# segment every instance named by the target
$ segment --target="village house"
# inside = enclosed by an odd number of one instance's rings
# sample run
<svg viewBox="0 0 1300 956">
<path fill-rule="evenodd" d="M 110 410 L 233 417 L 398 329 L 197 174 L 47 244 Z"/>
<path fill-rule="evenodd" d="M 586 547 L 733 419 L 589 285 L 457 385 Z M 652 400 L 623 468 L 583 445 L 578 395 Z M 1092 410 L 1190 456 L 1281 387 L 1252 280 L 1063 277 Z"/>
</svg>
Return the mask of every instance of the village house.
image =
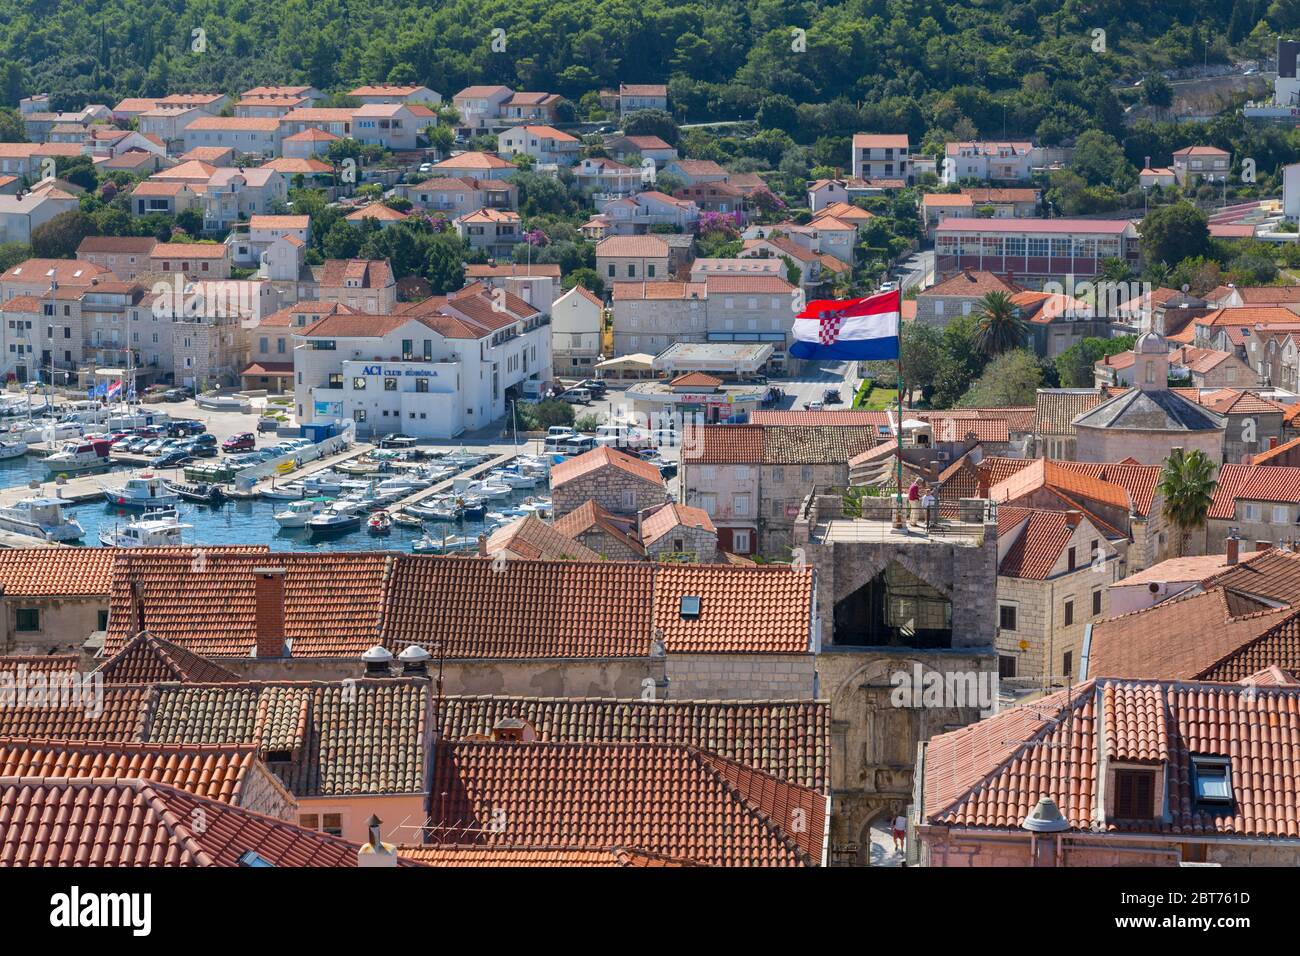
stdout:
<svg viewBox="0 0 1300 956">
<path fill-rule="evenodd" d="M 29 244 L 34 231 L 62 213 L 74 211 L 79 208 L 79 201 L 77 197 L 58 190 L 51 189 L 41 193 L 30 192 L 25 195 L 0 195 L 0 242 L 7 243 Z"/>
<path fill-rule="evenodd" d="M 854 134 L 852 141 L 852 175 L 854 179 L 869 181 L 898 181 L 907 186 L 915 185 L 915 175 L 912 168 L 909 139 L 906 134 Z"/>
<path fill-rule="evenodd" d="M 348 95 L 366 104 L 406 104 L 419 103 L 436 107 L 443 101 L 440 94 L 422 85 L 379 84 L 360 86 L 350 91 Z"/>
<path fill-rule="evenodd" d="M 150 255 L 158 242 L 153 236 L 137 237 L 87 236 L 78 246 L 76 256 L 78 260 L 89 262 L 109 271 L 119 279 L 129 280 L 150 269 Z"/>
<path fill-rule="evenodd" d="M 634 158 L 651 159 L 661 168 L 666 164 L 678 158 L 677 149 L 659 137 L 650 135 L 638 135 L 634 136 L 607 136 L 604 140 L 604 147 L 618 161 L 628 161 Z"/>
<path fill-rule="evenodd" d="M 414 185 L 398 184 L 398 193 L 419 208 L 432 212 L 441 212 L 453 218 L 471 213 L 480 209 L 517 210 L 518 187 L 507 181 L 494 179 L 439 177 Z"/>
<path fill-rule="evenodd" d="M 1071 684 L 1081 656 L 1086 623 L 1109 616 L 1107 586 L 1118 577 L 1119 554 L 1085 512 L 1000 506 L 998 512 L 998 631 L 997 642 L 999 679 L 1006 685 L 1021 688 L 1050 688 Z"/>
<path fill-rule="evenodd" d="M 353 260 L 326 260 L 324 264 L 313 268 L 314 282 L 303 284 L 298 293 L 298 298 L 338 303 L 355 312 L 370 314 L 389 314 L 395 309 L 397 297 L 395 280 L 389 260 Z"/>
<path fill-rule="evenodd" d="M 668 110 L 668 90 L 665 84 L 620 84 L 617 93 L 617 112 L 620 117 L 638 110 Z"/>
<path fill-rule="evenodd" d="M 416 146 L 421 124 L 420 120 L 410 106 L 403 103 L 369 103 L 353 111 L 352 121 L 353 137 L 363 144 L 378 145 L 390 150 L 413 150 Z"/>
<path fill-rule="evenodd" d="M 944 327 L 954 316 L 968 316 L 979 310 L 981 300 L 990 293 L 999 292 L 1011 297 L 1021 290 L 1015 284 L 993 273 L 968 270 L 964 270 L 920 292 L 916 297 L 916 320 Z"/>
<path fill-rule="evenodd" d="M 1174 180 L 1182 187 L 1194 187 L 1202 180 L 1224 182 L 1229 174 L 1231 165 L 1229 153 L 1216 147 L 1204 146 L 1190 146 L 1173 152 L 1173 170 Z"/>
<path fill-rule="evenodd" d="M 604 325 L 604 307 L 601 299 L 580 285 L 576 285 L 554 301 L 551 307 L 552 331 L 552 372 L 557 377 L 587 378 L 591 376 L 602 354 L 602 337 Z"/>
<path fill-rule="evenodd" d="M 562 99 L 560 95 L 551 93 L 519 91 L 514 93 L 501 106 L 501 118 L 514 124 L 519 122 L 549 124 L 558 120 L 557 108 Z"/>
<path fill-rule="evenodd" d="M 155 243 L 149 257 L 149 271 L 160 273 L 176 273 L 191 279 L 230 279 L 231 259 L 229 247 L 221 243 L 169 243 Z"/>
<path fill-rule="evenodd" d="M 519 170 L 513 163 L 492 153 L 466 151 L 436 163 L 431 167 L 430 174 L 435 178 L 447 177 L 452 178 L 486 180 L 502 180 L 510 178 Z"/>
<path fill-rule="evenodd" d="M 1031 142 L 1025 141 L 949 142 L 945 144 L 944 182 L 953 183 L 968 179 L 1003 183 L 1029 181 L 1034 166 L 1041 165 L 1041 157 Z"/>
<path fill-rule="evenodd" d="M 550 478 L 554 515 L 561 518 L 587 501 L 592 501 L 607 511 L 626 516 L 634 516 L 642 510 L 664 504 L 669 498 L 663 479 L 655 465 L 607 446 L 602 446 L 554 466 L 551 471 Z"/>
<path fill-rule="evenodd" d="M 324 133 L 335 138 L 349 138 L 353 135 L 354 109 L 343 108 L 302 107 L 289 112 L 278 119 L 281 138 L 286 139 L 306 133 Z"/>
<path fill-rule="evenodd" d="M 276 203 L 286 199 L 287 191 L 283 177 L 270 168 L 223 168 L 215 169 L 200 196 L 203 208 L 205 231 L 223 232 L 257 214 L 272 214 Z"/>
<path fill-rule="evenodd" d="M 599 208 L 601 215 L 605 218 L 609 232 L 616 236 L 649 235 L 655 226 L 670 226 L 678 232 L 689 232 L 699 220 L 700 209 L 693 201 L 676 198 L 655 190 L 649 190 L 628 196 L 607 198 Z"/>
<path fill-rule="evenodd" d="M 927 237 L 933 241 L 937 225 L 949 217 L 964 218 L 974 218 L 973 203 L 971 196 L 959 193 L 924 193 L 921 200 L 920 211 L 921 218 Z"/>
<path fill-rule="evenodd" d="M 575 137 L 549 126 L 533 125 L 522 125 L 505 130 L 498 135 L 498 152 L 503 156 L 526 155 L 541 163 L 570 167 L 578 159 L 582 143 Z"/>
<path fill-rule="evenodd" d="M 461 127 L 475 134 L 496 126 L 504 114 L 504 105 L 513 97 L 513 91 L 507 86 L 471 86 L 463 89 L 453 97 L 453 105 L 459 114 Z"/>
<path fill-rule="evenodd" d="M 596 244 L 596 271 L 609 287 L 616 281 L 666 281 L 671 279 L 668 244 L 663 237 L 655 235 L 636 236 L 620 235 L 607 237 Z"/>
<path fill-rule="evenodd" d="M 921 752 L 913 822 L 919 847 L 915 862 L 927 866 L 1065 866 L 1294 865 L 1300 844 L 1286 824 L 1281 793 L 1246 787 L 1246 779 L 1276 777 L 1289 750 L 1259 745 L 1263 734 L 1291 734 L 1290 717 L 1277 729 L 1276 715 L 1293 713 L 1300 691 L 1292 676 L 1262 669 L 1258 679 L 1238 684 L 1099 678 L 1026 705 L 1011 708 L 976 726 L 936 735 Z M 1063 748 L 1077 756 L 1072 762 L 1060 759 Z"/>
<path fill-rule="evenodd" d="M 970 197 L 976 215 L 983 215 L 986 209 L 993 218 L 1032 218 L 1037 216 L 1041 193 L 1038 188 L 1002 187 L 963 187 L 959 193 Z"/>
<path fill-rule="evenodd" d="M 581 160 L 573 167 L 574 177 L 579 189 L 586 194 L 604 196 L 625 196 L 635 193 L 642 183 L 642 171 L 604 157 L 589 157 Z"/>
<path fill-rule="evenodd" d="M 515 245 L 524 240 L 521 216 L 512 210 L 490 209 L 484 208 L 453 219 L 457 233 L 471 249 L 483 249 L 493 257 L 510 258 Z"/>
<path fill-rule="evenodd" d="M 254 155 L 270 158 L 279 155 L 281 138 L 281 121 L 273 118 L 254 118 L 199 116 L 189 122 L 181 133 L 183 148 L 187 150 L 202 146 L 213 146 L 233 149 L 237 154 Z"/>
</svg>

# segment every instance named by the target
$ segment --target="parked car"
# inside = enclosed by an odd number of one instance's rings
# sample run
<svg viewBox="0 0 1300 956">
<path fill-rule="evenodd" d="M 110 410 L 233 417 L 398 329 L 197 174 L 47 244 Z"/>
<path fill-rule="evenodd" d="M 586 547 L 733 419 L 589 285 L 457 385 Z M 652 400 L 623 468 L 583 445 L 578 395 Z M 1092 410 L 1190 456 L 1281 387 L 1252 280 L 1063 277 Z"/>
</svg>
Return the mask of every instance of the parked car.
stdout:
<svg viewBox="0 0 1300 956">
<path fill-rule="evenodd" d="M 810 411 L 820 411 L 824 409 L 824 401 L 810 401 L 805 404 L 804 409 Z"/>
<path fill-rule="evenodd" d="M 244 432 L 232 436 L 222 443 L 221 447 L 223 452 L 230 452 L 252 450 L 256 447 L 256 438 L 252 432 Z"/>
<path fill-rule="evenodd" d="M 215 443 L 206 444 L 189 441 L 178 447 L 178 450 L 183 450 L 187 453 L 195 457 L 209 458 L 216 457 L 218 450 Z"/>
<path fill-rule="evenodd" d="M 185 400 L 188 396 L 180 389 L 169 389 L 163 393 L 164 401 L 171 402 L 180 402 Z"/>
<path fill-rule="evenodd" d="M 880 293 L 896 291 L 899 288 L 898 283 L 894 281 L 888 281 L 881 284 L 879 291 Z"/>
<path fill-rule="evenodd" d="M 278 419 L 264 417 L 259 419 L 257 426 L 257 432 L 271 432 L 276 431 L 279 427 L 280 423 Z"/>
<path fill-rule="evenodd" d="M 608 385 L 604 380 L 594 379 L 586 379 L 571 387 L 574 388 L 584 388 L 588 390 L 593 398 L 599 400 L 604 398 L 608 391 Z"/>
<path fill-rule="evenodd" d="M 160 438 L 153 441 L 143 447 L 142 452 L 147 455 L 158 455 L 179 443 L 179 439 Z"/>
<path fill-rule="evenodd" d="M 150 463 L 151 467 L 159 468 L 178 467 L 193 462 L 194 458 L 189 452 L 183 449 L 171 449 L 154 458 Z"/>
<path fill-rule="evenodd" d="M 839 390 L 835 388 L 827 388 L 823 394 L 823 400 L 824 404 L 829 405 L 840 404 L 842 400 Z"/>
<path fill-rule="evenodd" d="M 592 397 L 590 391 L 584 388 L 571 388 L 563 392 L 559 397 L 561 400 L 572 404 L 591 405 Z"/>
</svg>

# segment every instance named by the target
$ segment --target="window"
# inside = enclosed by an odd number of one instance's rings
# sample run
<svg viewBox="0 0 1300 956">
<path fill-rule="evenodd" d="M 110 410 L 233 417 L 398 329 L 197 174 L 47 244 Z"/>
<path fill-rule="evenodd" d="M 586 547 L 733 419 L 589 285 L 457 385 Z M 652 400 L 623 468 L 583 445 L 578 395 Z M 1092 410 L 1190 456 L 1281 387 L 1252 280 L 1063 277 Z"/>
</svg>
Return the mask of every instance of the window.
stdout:
<svg viewBox="0 0 1300 956">
<path fill-rule="evenodd" d="M 392 377 L 386 377 L 384 380 L 384 391 L 398 391 L 398 382 L 396 378 Z"/>
<path fill-rule="evenodd" d="M 806 465 L 802 466 L 801 475 L 801 480 L 806 483 L 812 481 L 814 476 L 813 466 Z"/>
<path fill-rule="evenodd" d="M 1285 523 L 1289 522 L 1289 509 L 1284 505 L 1274 505 L 1273 510 L 1273 523 Z"/>
<path fill-rule="evenodd" d="M 736 494 L 733 499 L 734 514 L 737 516 L 748 516 L 750 512 L 750 496 L 747 494 Z"/>
<path fill-rule="evenodd" d="M 751 543 L 750 532 L 747 530 L 735 530 L 732 534 L 732 548 L 734 553 L 741 554 L 748 554 L 751 550 Z"/>
<path fill-rule="evenodd" d="M 772 469 L 772 479 L 774 483 L 784 483 L 784 468 L 777 466 Z"/>
<path fill-rule="evenodd" d="M 357 376 L 352 378 L 352 386 L 353 390 L 365 390 L 366 386 L 366 380 L 364 376 Z"/>
<path fill-rule="evenodd" d="M 15 630 L 21 632 L 32 632 L 40 630 L 40 613 L 39 609 L 29 608 L 19 608 L 16 612 L 16 617 Z"/>
<path fill-rule="evenodd" d="M 1068 565 L 1067 570 L 1071 571 L 1075 570 L 1076 564 L 1076 548 L 1072 546 L 1068 549 L 1067 556 L 1067 561 Z"/>
<path fill-rule="evenodd" d="M 97 613 L 97 630 L 106 631 L 108 626 L 108 610 L 99 610 Z"/>
<path fill-rule="evenodd" d="M 1074 616 L 1074 603 L 1072 599 L 1067 599 L 1064 603 L 1064 625 L 1068 626 L 1072 625 Z"/>
<path fill-rule="evenodd" d="M 1016 677 L 1016 657 L 1009 655 L 1000 655 L 998 660 L 999 678 L 1004 680 Z"/>
<path fill-rule="evenodd" d="M 429 390 L 429 383 L 427 378 L 418 378 L 415 382 L 415 391 L 418 393 L 427 393 Z"/>
<path fill-rule="evenodd" d="M 1000 621 L 999 625 L 1002 630 L 1015 632 L 1017 628 L 1017 607 L 1013 605 L 1001 605 L 999 610 L 1000 614 Z"/>
<path fill-rule="evenodd" d="M 1093 592 L 1092 593 L 1092 614 L 1094 617 L 1099 616 L 1102 612 L 1102 592 L 1098 590 Z"/>
<path fill-rule="evenodd" d="M 1198 805 L 1205 805 L 1207 809 L 1222 809 L 1231 805 L 1233 801 L 1229 760 L 1225 757 L 1202 755 L 1191 755 L 1193 774 L 1193 791 Z"/>
<path fill-rule="evenodd" d="M 1154 818 L 1154 794 L 1155 772 L 1147 770 L 1126 770 L 1115 770 L 1114 778 L 1115 788 L 1114 810 L 1113 814 L 1116 819 L 1148 820 Z"/>
<path fill-rule="evenodd" d="M 1067 678 L 1071 678 L 1073 671 L 1073 651 L 1063 653 L 1062 676 Z"/>
</svg>

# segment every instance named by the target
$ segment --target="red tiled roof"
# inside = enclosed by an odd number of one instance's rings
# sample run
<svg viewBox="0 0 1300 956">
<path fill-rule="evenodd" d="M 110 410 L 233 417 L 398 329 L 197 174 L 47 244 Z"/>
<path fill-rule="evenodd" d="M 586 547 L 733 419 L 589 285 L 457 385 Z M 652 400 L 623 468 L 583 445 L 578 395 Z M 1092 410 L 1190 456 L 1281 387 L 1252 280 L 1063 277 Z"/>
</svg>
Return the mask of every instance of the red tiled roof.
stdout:
<svg viewBox="0 0 1300 956">
<path fill-rule="evenodd" d="M 756 410 L 751 414 L 750 421 L 751 425 L 806 425 L 813 426 L 868 425 L 877 426 L 888 425 L 891 420 L 891 413 L 882 411 L 836 410 L 813 411 L 795 410 Z"/>
<path fill-rule="evenodd" d="M 718 463 L 727 464 L 761 464 L 764 459 L 764 427 L 757 425 L 707 425 L 694 429 L 692 437 L 683 447 L 683 461 L 702 464 Z"/>
<path fill-rule="evenodd" d="M 532 514 L 493 530 L 486 543 L 487 554 L 492 555 L 504 550 L 525 559 L 534 560 L 599 560 L 600 556 L 597 552 L 565 535 L 552 525 Z"/>
<path fill-rule="evenodd" d="M 1298 613 L 1289 607 L 1277 608 L 1219 586 L 1203 593 L 1173 599 L 1132 613 L 1093 624 L 1088 670 L 1092 674 L 1118 677 L 1164 679 L 1196 679 L 1282 621 Z M 1296 662 L 1272 661 L 1286 666 Z"/>
<path fill-rule="evenodd" d="M 553 490 L 568 482 L 582 477 L 605 467 L 614 467 L 632 476 L 657 485 L 663 486 L 663 478 L 656 466 L 638 458 L 612 448 L 602 446 L 567 460 L 553 467 L 550 474 L 551 486 Z"/>
<path fill-rule="evenodd" d="M 682 374 L 668 382 L 671 387 L 693 387 L 716 388 L 722 385 L 722 380 L 702 372 L 695 371 Z"/>
<path fill-rule="evenodd" d="M 1074 536 L 1079 518 L 1077 513 L 1031 509 L 1013 527 L 1024 526 L 1001 561 L 998 570 L 999 576 L 1041 580 L 1048 578 L 1061 553 Z M 999 511 L 999 539 L 1003 538 L 1002 515 Z M 1086 557 L 1082 565 L 1087 565 Z"/>
<path fill-rule="evenodd" d="M 1300 606 L 1300 555 L 1279 549 L 1269 549 L 1258 553 L 1248 560 L 1242 554 L 1238 564 L 1206 577 L 1201 583 L 1202 588 L 1222 587 L 1271 601 Z"/>
<path fill-rule="evenodd" d="M 194 654 L 185 648 L 159 637 L 144 632 L 131 639 L 116 653 L 103 662 L 97 670 L 103 682 L 120 684 L 151 683 L 165 681 L 205 682 L 238 681 L 236 675 L 213 662 Z"/>
<path fill-rule="evenodd" d="M 429 866 L 479 868 L 502 867 L 513 868 L 530 867 L 557 868 L 662 867 L 680 867 L 698 865 L 689 861 L 676 860 L 661 855 L 619 847 L 586 848 L 580 847 L 526 847 L 458 845 L 431 845 L 403 846 L 398 848 L 399 857 Z"/>
<path fill-rule="evenodd" d="M 247 780 L 257 758 L 255 748 L 246 745 L 222 744 L 187 745 L 125 742 L 112 743 L 0 738 L 0 777 L 46 777 L 67 778 L 138 777 L 177 787 L 208 799 L 235 806 L 241 805 Z"/>
<path fill-rule="evenodd" d="M 1099 680 L 1030 704 L 1012 708 L 972 726 L 932 738 L 927 748 L 922 820 L 946 826 L 1017 829 L 1042 796 L 1052 797 L 1075 830 L 1094 830 L 1094 812 L 1100 804 L 1102 759 L 1165 763 L 1168 775 L 1169 817 L 1146 821 L 1106 820 L 1105 831 L 1139 831 L 1178 834 L 1300 838 L 1300 789 L 1293 778 L 1300 756 L 1300 688 L 1137 681 Z M 1222 756 L 1230 760 L 1234 806 L 1230 815 L 1199 809 L 1193 795 L 1191 754 Z"/>
<path fill-rule="evenodd" d="M 552 525 L 557 531 L 574 540 L 584 533 L 594 529 L 609 535 L 633 551 L 644 554 L 644 547 L 634 536 L 634 519 L 620 519 L 604 509 L 593 500 L 589 499 L 571 511 L 553 521 Z"/>
<path fill-rule="evenodd" d="M 741 701 L 568 699 L 489 696 L 452 696 L 444 698 L 441 709 L 442 733 L 448 741 L 490 736 L 498 722 L 505 719 L 526 721 L 540 741 L 555 743 L 632 743 L 679 744 L 702 748 L 762 771 L 787 782 L 825 792 L 829 786 L 830 705 L 822 701 Z"/>
<path fill-rule="evenodd" d="M 255 597 L 255 568 L 284 568 L 284 631 L 293 657 L 357 656 L 375 643 L 382 598 L 385 555 L 374 553 L 287 553 L 275 554 L 203 550 L 198 557 L 185 548 L 183 553 L 140 554 L 138 549 L 123 549 L 114 565 L 109 627 L 105 640 L 105 654 L 113 654 L 139 630 L 132 606 L 132 583 L 144 604 L 144 628 L 197 654 L 218 657 L 248 657 L 255 652 L 258 628 Z M 201 557 L 203 563 L 196 570 L 192 564 Z M 212 613 L 215 606 L 223 609 L 220 615 Z"/>
<path fill-rule="evenodd" d="M 55 655 L 0 656 L 0 674 L 17 683 L 21 667 L 24 674 L 43 675 L 47 678 L 52 675 L 59 674 L 75 675 L 80 673 L 80 656 L 76 654 L 59 654 Z"/>
<path fill-rule="evenodd" d="M 142 779 L 0 777 L 0 817 L 8 824 L 0 832 L 0 866 L 238 866 L 240 857 L 251 848 L 274 866 L 346 867 L 356 865 L 358 845 L 263 815 L 204 798 L 165 784 Z"/>
<path fill-rule="evenodd" d="M 1036 397 L 1035 431 L 1041 435 L 1074 435 L 1072 422 L 1077 416 L 1094 408 L 1108 397 L 1103 391 L 1096 389 L 1037 390 Z"/>
<path fill-rule="evenodd" d="M 440 745 L 435 756 L 432 805 L 432 837 L 442 843 L 468 842 L 527 847 L 618 845 L 710 865 L 731 866 L 795 866 L 820 864 L 826 798 L 812 790 L 790 784 L 705 751 L 683 746 L 648 744 L 576 744 L 461 742 Z"/>
<path fill-rule="evenodd" d="M 966 296 L 979 298 L 991 292 L 1001 292 L 1011 295 L 1021 291 L 1019 286 L 993 273 L 980 271 L 964 270 L 955 275 L 926 289 L 918 294 L 928 297 L 943 297 Z"/>
<path fill-rule="evenodd" d="M 1237 500 L 1288 503 L 1300 503 L 1300 468 L 1287 466 L 1230 464 L 1221 466 L 1211 508 L 1208 513 L 1208 518 L 1231 519 L 1235 514 L 1235 504 Z"/>
<path fill-rule="evenodd" d="M 643 545 L 648 546 L 679 526 L 701 529 L 716 534 L 716 528 L 705 510 L 669 502 L 643 518 L 641 524 L 641 536 Z"/>
<path fill-rule="evenodd" d="M 718 565 L 667 565 L 660 567 L 655 578 L 653 625 L 662 632 L 664 644 L 670 653 L 770 653 L 801 654 L 810 652 L 809 624 L 812 583 L 811 571 L 798 571 L 785 567 L 737 567 Z M 699 616 L 692 618 L 682 616 L 681 599 L 687 596 L 701 597 Z"/>
</svg>

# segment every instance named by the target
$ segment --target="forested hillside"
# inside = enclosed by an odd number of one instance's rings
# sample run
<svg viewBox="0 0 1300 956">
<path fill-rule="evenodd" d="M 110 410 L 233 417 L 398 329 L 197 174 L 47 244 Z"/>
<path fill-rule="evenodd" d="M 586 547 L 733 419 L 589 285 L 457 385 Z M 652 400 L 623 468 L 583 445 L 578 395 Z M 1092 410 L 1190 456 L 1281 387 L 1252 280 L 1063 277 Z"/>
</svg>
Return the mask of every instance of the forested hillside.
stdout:
<svg viewBox="0 0 1300 956">
<path fill-rule="evenodd" d="M 559 92 L 576 101 L 610 84 L 670 80 L 679 120 L 752 118 L 768 99 L 768 111 L 798 110 L 783 127 L 803 142 L 865 126 L 906 130 L 917 138 L 933 126 L 950 128 L 964 119 L 980 135 L 1036 135 L 1049 142 L 1093 125 L 1114 132 L 1119 106 L 1106 91 L 1108 81 L 1157 69 L 1225 59 L 1252 46 L 1271 50 L 1270 33 L 1300 27 L 1300 0 L 880 0 L 708 0 L 416 0 L 4 0 L 0 5 L 0 98 L 11 107 L 25 92 L 51 91 L 57 108 L 193 89 L 236 91 L 259 84 L 309 83 L 332 93 L 362 82 L 417 81 L 447 94 L 473 82 Z M 505 51 L 493 52 L 493 30 L 504 30 Z M 1095 52 L 1094 29 L 1105 30 L 1106 52 Z M 192 51 L 193 30 L 204 30 L 201 53 Z"/>
</svg>

